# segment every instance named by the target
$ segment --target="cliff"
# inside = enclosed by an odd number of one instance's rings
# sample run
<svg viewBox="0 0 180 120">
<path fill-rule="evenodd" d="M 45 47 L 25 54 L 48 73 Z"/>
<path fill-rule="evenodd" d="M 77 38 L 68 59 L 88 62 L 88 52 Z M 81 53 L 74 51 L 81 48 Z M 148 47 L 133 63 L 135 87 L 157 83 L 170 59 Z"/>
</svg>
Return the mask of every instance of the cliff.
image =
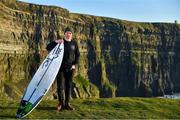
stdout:
<svg viewBox="0 0 180 120">
<path fill-rule="evenodd" d="M 80 63 L 77 67 L 73 88 L 73 97 L 105 97 L 128 96 L 158 96 L 166 94 L 171 94 L 175 92 L 180 92 L 180 24 L 160 23 L 142 23 L 125 21 L 116 19 L 71 13 L 66 9 L 53 6 L 46 6 L 30 4 L 16 1 L 17 0 L 0 0 L 0 55 L 0 90 L 1 96 L 7 96 L 12 98 L 16 98 L 21 95 L 27 85 L 38 67 L 47 54 L 45 48 L 48 43 L 56 39 L 63 37 L 63 31 L 68 26 L 72 27 L 74 31 L 74 39 L 77 40 L 81 55 Z M 54 84 L 49 93 L 48 98 L 52 98 L 52 94 L 56 92 L 56 85 Z"/>
</svg>

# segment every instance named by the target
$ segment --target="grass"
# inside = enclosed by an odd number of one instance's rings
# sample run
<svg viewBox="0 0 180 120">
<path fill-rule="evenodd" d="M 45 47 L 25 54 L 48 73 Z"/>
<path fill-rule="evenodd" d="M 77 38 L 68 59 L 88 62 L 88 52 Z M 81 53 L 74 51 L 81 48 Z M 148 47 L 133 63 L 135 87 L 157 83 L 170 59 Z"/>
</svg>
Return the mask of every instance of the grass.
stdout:
<svg viewBox="0 0 180 120">
<path fill-rule="evenodd" d="M 159 98 L 136 98 L 123 97 L 121 98 L 112 98 L 90 99 L 76 99 L 72 100 L 72 105 L 77 109 L 74 111 L 69 111 L 65 110 L 57 113 L 56 109 L 57 101 L 55 100 L 43 100 L 35 110 L 25 118 L 34 119 L 34 118 L 39 119 L 75 119 L 89 119 L 87 118 L 94 119 L 105 119 L 103 118 L 110 119 L 180 119 L 180 100 L 165 99 Z M 18 104 L 19 106 L 19 101 L 12 101 L 0 100 L 0 118 L 14 118 L 17 108 Z"/>
</svg>

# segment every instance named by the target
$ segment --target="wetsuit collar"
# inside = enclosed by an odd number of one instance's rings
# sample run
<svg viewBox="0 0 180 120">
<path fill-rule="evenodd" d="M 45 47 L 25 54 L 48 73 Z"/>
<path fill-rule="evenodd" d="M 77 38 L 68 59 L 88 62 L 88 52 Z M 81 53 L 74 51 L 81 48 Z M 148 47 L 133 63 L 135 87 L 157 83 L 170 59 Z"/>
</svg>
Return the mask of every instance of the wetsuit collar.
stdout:
<svg viewBox="0 0 180 120">
<path fill-rule="evenodd" d="M 71 39 L 70 41 L 65 39 L 65 38 L 63 39 L 67 42 L 71 42 L 73 40 Z"/>
</svg>

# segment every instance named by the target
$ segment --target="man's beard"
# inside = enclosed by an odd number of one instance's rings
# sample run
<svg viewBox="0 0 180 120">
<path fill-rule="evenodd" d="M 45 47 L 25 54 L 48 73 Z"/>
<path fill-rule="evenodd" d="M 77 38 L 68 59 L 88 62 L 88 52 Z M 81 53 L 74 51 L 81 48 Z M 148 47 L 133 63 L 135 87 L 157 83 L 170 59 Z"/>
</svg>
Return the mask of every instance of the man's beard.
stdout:
<svg viewBox="0 0 180 120">
<path fill-rule="evenodd" d="M 71 36 L 70 38 L 65 37 L 65 40 L 70 41 L 72 40 Z"/>
</svg>

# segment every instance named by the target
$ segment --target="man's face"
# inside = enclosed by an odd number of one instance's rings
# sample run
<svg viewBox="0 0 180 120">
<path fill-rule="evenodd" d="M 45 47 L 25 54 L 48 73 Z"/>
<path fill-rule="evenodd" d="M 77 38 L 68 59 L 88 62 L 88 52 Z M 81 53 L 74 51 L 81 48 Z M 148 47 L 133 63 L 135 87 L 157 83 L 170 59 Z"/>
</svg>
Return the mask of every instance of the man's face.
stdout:
<svg viewBox="0 0 180 120">
<path fill-rule="evenodd" d="M 72 39 L 72 32 L 68 31 L 66 32 L 65 33 L 65 38 L 70 39 Z"/>
</svg>

